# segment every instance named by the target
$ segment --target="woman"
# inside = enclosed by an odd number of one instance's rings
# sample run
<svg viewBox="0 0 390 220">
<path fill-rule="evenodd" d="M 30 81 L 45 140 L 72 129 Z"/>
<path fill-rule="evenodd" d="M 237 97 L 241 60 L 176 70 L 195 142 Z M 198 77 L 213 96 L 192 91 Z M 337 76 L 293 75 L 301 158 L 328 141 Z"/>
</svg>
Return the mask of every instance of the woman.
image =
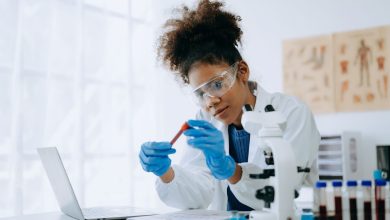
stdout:
<svg viewBox="0 0 390 220">
<path fill-rule="evenodd" d="M 201 0 L 196 10 L 191 10 L 186 7 L 182 9 L 180 18 L 168 20 L 165 26 L 167 31 L 160 37 L 159 55 L 170 70 L 179 74 L 184 83 L 189 85 L 193 90 L 193 94 L 200 108 L 195 120 L 190 120 L 186 123 L 191 127 L 183 133 L 188 137 L 186 151 L 183 161 L 178 165 L 172 165 L 168 155 L 176 153 L 169 142 L 147 142 L 142 145 L 139 156 L 143 169 L 158 176 L 156 186 L 159 196 L 167 205 L 181 209 L 207 208 L 217 210 L 234 210 L 245 211 L 262 208 L 263 203 L 254 197 L 256 190 L 264 186 L 264 181 L 250 179 L 249 174 L 262 173 L 262 169 L 266 168 L 263 153 L 257 154 L 258 142 L 245 131 L 241 124 L 242 108 L 246 103 L 254 107 L 255 111 L 263 111 L 265 106 L 270 104 L 287 118 L 287 126 L 283 138 L 292 145 L 297 161 L 297 165 L 303 167 L 312 167 L 316 154 L 319 142 L 319 134 L 310 111 L 303 103 L 296 99 L 282 94 L 270 94 L 265 91 L 255 82 L 249 81 L 250 70 L 248 65 L 242 57 L 237 49 L 241 39 L 242 32 L 239 26 L 240 17 L 222 10 L 223 3 L 206 0 Z M 300 186 L 308 178 L 309 174 L 300 174 Z M 315 177 L 316 172 L 312 170 L 311 175 Z"/>
</svg>

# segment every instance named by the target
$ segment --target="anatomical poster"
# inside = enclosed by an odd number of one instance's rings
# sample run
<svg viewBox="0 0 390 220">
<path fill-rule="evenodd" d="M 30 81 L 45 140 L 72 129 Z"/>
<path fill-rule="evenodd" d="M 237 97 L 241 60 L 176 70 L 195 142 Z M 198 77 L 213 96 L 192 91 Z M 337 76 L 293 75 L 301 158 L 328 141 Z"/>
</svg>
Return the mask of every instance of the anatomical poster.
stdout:
<svg viewBox="0 0 390 220">
<path fill-rule="evenodd" d="M 284 86 L 285 92 L 298 97 L 308 104 L 311 110 L 316 113 L 332 112 L 335 110 L 334 105 L 333 65 L 332 48 L 331 43 L 332 37 L 330 35 L 324 36 L 314 37 L 296 40 L 289 40 L 284 42 L 283 47 L 283 56 Z"/>
<path fill-rule="evenodd" d="M 357 111 L 385 109 L 390 107 L 389 75 L 390 75 L 389 57 L 390 53 L 389 47 L 390 31 L 390 27 L 380 27 L 357 31 L 334 34 L 334 53 L 335 75 L 335 95 L 336 107 L 338 111 Z"/>
<path fill-rule="evenodd" d="M 308 104 L 311 109 L 314 113 L 321 113 L 345 111 L 358 111 L 390 109 L 390 27 L 386 26 L 348 32 L 337 33 L 330 35 L 283 41 L 283 56 L 284 86 L 285 92 L 298 97 Z"/>
</svg>

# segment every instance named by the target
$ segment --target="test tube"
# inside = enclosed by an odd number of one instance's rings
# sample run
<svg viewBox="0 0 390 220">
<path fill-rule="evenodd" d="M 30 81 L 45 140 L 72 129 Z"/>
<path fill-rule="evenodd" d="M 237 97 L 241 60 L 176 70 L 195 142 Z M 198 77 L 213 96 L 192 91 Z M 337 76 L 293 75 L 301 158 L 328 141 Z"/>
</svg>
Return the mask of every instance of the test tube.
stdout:
<svg viewBox="0 0 390 220">
<path fill-rule="evenodd" d="M 322 220 L 326 220 L 327 218 L 327 207 L 326 190 L 326 186 L 327 186 L 326 182 L 322 181 L 317 181 L 314 193 L 314 203 L 315 201 L 314 208 L 314 214 L 316 218 L 317 219 Z"/>
<path fill-rule="evenodd" d="M 376 180 L 375 181 L 375 196 L 376 214 L 376 220 L 385 220 L 385 191 L 386 181 L 382 179 L 378 179 Z"/>
<path fill-rule="evenodd" d="M 335 212 L 335 219 L 338 220 L 342 220 L 342 185 L 342 181 L 333 181 L 332 183 L 334 196 Z"/>
<path fill-rule="evenodd" d="M 174 143 L 175 143 L 182 133 L 190 127 L 187 122 L 183 122 L 185 123 L 183 124 L 178 132 L 170 142 L 172 146 Z"/>
<path fill-rule="evenodd" d="M 357 204 L 356 193 L 357 181 L 353 180 L 349 180 L 348 182 L 347 180 L 347 188 L 349 200 L 349 207 L 350 219 L 353 220 L 357 220 Z"/>
<path fill-rule="evenodd" d="M 372 215 L 371 194 L 371 181 L 369 180 L 364 180 L 361 182 L 362 188 L 363 200 L 364 218 L 364 220 L 372 220 Z"/>
</svg>

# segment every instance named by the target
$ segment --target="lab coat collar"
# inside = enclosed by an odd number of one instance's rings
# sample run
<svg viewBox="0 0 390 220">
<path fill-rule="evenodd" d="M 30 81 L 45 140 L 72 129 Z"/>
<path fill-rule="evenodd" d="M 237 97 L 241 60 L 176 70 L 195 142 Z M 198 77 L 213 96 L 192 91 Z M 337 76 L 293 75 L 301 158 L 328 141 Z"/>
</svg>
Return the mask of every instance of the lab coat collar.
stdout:
<svg viewBox="0 0 390 220">
<path fill-rule="evenodd" d="M 260 112 L 264 111 L 265 106 L 271 104 L 271 94 L 264 90 L 261 86 L 257 86 L 256 104 L 255 105 L 254 110 Z"/>
</svg>

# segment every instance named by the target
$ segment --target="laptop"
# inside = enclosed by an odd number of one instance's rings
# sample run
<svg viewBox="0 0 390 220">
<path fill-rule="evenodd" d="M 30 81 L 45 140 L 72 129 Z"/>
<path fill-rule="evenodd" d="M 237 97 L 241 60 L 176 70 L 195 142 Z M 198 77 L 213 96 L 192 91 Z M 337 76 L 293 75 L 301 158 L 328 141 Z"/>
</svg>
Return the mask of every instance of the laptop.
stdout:
<svg viewBox="0 0 390 220">
<path fill-rule="evenodd" d="M 81 220 L 113 219 L 125 219 L 128 217 L 133 217 L 153 215 L 155 214 L 139 208 L 107 208 L 101 207 L 95 208 L 81 209 L 78 202 L 65 169 L 58 151 L 56 147 L 50 147 L 48 148 L 38 148 L 37 150 L 52 187 L 61 210 L 65 214 L 74 218 Z"/>
</svg>

